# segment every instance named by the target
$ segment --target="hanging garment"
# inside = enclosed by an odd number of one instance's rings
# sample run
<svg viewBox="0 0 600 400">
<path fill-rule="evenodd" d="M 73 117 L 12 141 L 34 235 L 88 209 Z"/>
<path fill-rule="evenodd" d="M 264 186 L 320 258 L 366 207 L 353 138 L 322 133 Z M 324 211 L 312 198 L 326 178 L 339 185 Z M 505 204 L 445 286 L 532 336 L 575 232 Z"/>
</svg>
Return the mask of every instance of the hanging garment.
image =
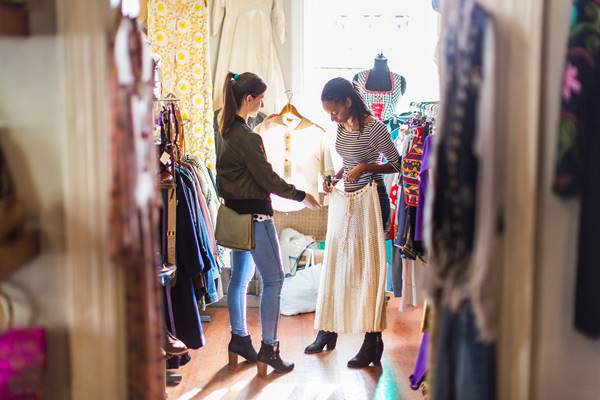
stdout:
<svg viewBox="0 0 600 400">
<path fill-rule="evenodd" d="M 214 220 L 208 207 L 207 201 L 202 186 L 199 172 L 196 169 L 190 162 L 180 163 L 184 167 L 189 171 L 189 177 L 193 179 L 195 186 L 197 198 L 197 203 L 199 204 L 202 215 L 203 222 L 206 228 L 206 232 L 213 258 L 217 263 L 219 271 L 223 266 L 219 263 L 219 254 L 215 236 L 215 225 L 212 220 Z M 219 299 L 224 295 L 219 291 L 218 296 Z"/>
<path fill-rule="evenodd" d="M 392 86 L 389 91 L 376 91 L 368 90 L 366 86 L 369 76 L 371 70 L 366 70 L 357 74 L 353 81 L 354 86 L 360 96 L 376 118 L 382 121 L 387 121 L 394 115 L 396 108 L 406 85 L 404 77 L 396 73 L 390 72 Z"/>
<path fill-rule="evenodd" d="M 187 152 L 200 158 L 210 169 L 214 168 L 215 159 L 214 138 L 212 126 L 213 111 L 212 102 L 212 89 L 208 35 L 208 0 L 185 1 L 167 0 L 148 0 L 148 36 L 154 53 L 159 54 L 161 61 L 162 95 L 175 94 L 180 101 L 180 107 L 183 119 L 191 122 L 186 127 Z"/>
<path fill-rule="evenodd" d="M 212 35 L 217 35 L 222 21 L 222 31 L 216 65 L 214 92 L 214 108 L 218 109 L 223 107 L 223 89 L 226 76 L 229 71 L 236 73 L 252 72 L 258 75 L 267 83 L 268 87 L 264 101 L 266 114 L 275 114 L 287 101 L 282 69 L 277 55 L 274 37 L 284 44 L 286 38 L 283 0 L 216 0 L 213 7 L 212 24 Z"/>
<path fill-rule="evenodd" d="M 580 197 L 581 207 L 577 267 L 575 310 L 575 326 L 578 331 L 593 338 L 600 338 L 600 271 L 598 264 L 597 243 L 600 236 L 600 157 L 600 114 L 598 110 L 600 87 L 599 72 L 600 50 L 596 44 L 600 37 L 600 5 L 598 1 L 578 0 L 573 7 L 573 23 L 571 29 L 563 87 L 562 100 L 562 111 L 558 141 L 556 172 L 554 183 L 554 192 L 562 198 Z"/>
<path fill-rule="evenodd" d="M 202 193 L 205 200 L 213 227 L 215 227 L 218 213 L 218 208 L 220 204 L 220 200 L 217 194 L 216 188 L 216 184 L 207 167 L 196 158 L 191 157 L 187 157 L 186 161 L 190 163 L 194 168 L 200 183 Z M 220 271 L 224 268 L 229 268 L 231 264 L 230 259 L 231 251 L 223 247 L 217 245 L 216 248 L 217 253 L 215 257 Z M 223 295 L 222 279 L 218 280 L 219 283 L 217 289 L 220 299 Z M 208 225 L 207 229 L 212 229 Z M 208 235 L 212 235 L 210 231 Z M 212 234 L 214 237 L 214 232 Z"/>
<path fill-rule="evenodd" d="M 333 164 L 330 151 L 326 143 L 324 129 L 306 119 L 289 118 L 285 116 L 274 116 L 267 119 L 255 128 L 255 132 L 259 134 L 262 138 L 267 157 L 272 165 L 274 171 L 286 181 L 317 198 L 319 194 L 319 177 L 334 176 Z M 295 211 L 305 208 L 302 203 L 272 195 L 273 210 L 288 212 Z"/>
<path fill-rule="evenodd" d="M 193 196 L 182 175 L 176 173 L 177 181 L 177 275 L 176 283 L 170 293 L 173 306 L 173 316 L 174 326 L 168 326 L 170 332 L 176 335 L 189 349 L 197 349 L 205 344 L 205 340 L 200 317 L 198 305 L 202 295 L 206 293 L 206 282 L 201 282 L 205 277 L 205 269 L 210 268 L 203 263 L 209 257 L 202 250 L 201 239 L 198 234 Z M 202 289 L 203 293 L 199 293 Z"/>
<path fill-rule="evenodd" d="M 467 302 L 461 305 L 456 312 L 452 312 L 445 308 L 440 308 L 436 315 L 435 353 L 435 362 L 432 366 L 433 374 L 433 381 L 432 400 L 492 400 L 496 399 L 495 376 L 496 353 L 495 346 L 481 341 L 471 305 Z"/>
<path fill-rule="evenodd" d="M 422 340 L 420 345 L 417 359 L 415 367 L 412 374 L 409 377 L 410 386 L 412 390 L 418 390 L 425 379 L 428 369 L 428 357 L 429 333 L 425 331 L 422 336 Z"/>
<path fill-rule="evenodd" d="M 315 319 L 315 329 L 345 333 L 381 332 L 386 326 L 385 306 L 386 260 L 385 241 L 380 203 L 377 185 L 368 185 L 360 190 L 350 193 L 335 189 L 330 196 L 325 253 Z"/>
<path fill-rule="evenodd" d="M 432 151 L 433 141 L 434 135 L 429 135 L 425 140 L 423 147 L 423 151 L 421 167 L 419 177 L 418 202 L 417 208 L 415 232 L 415 240 L 422 241 L 424 240 L 424 236 L 423 232 L 424 228 L 424 211 L 426 202 L 426 198 L 429 184 L 429 172 L 431 163 L 430 160 L 430 155 Z"/>
<path fill-rule="evenodd" d="M 115 264 L 124 268 L 126 297 L 127 335 L 127 376 L 129 399 L 164 399 L 165 376 L 164 363 L 160 351 L 163 336 L 159 285 L 157 277 L 157 262 L 156 257 L 157 243 L 159 194 L 156 182 L 158 160 L 152 138 L 152 58 L 134 19 L 123 18 L 111 43 L 108 53 L 109 69 L 108 75 L 111 111 L 110 144 L 111 160 L 111 184 L 109 204 L 109 250 Z"/>
<path fill-rule="evenodd" d="M 193 172 L 188 170 L 184 167 L 178 167 L 177 171 L 185 183 L 190 202 L 195 232 L 198 239 L 200 254 L 204 266 L 203 270 L 204 294 L 203 299 L 206 304 L 211 304 L 220 300 L 217 290 L 217 280 L 220 275 L 214 254 L 212 250 L 209 234 L 208 235 L 205 219 L 201 210 L 200 200 L 201 194 L 197 192 L 196 186 L 194 181 Z"/>
<path fill-rule="evenodd" d="M 443 304 L 454 312 L 466 298 L 472 302 L 477 324 L 485 341 L 494 341 L 496 336 L 497 295 L 494 284 L 498 260 L 496 253 L 501 232 L 501 173 L 504 166 L 499 164 L 503 144 L 495 131 L 494 88 L 495 75 L 494 20 L 473 0 L 449 0 L 445 3 L 444 53 L 441 81 L 445 83 L 442 92 L 444 109 L 437 138 L 434 189 L 432 201 L 432 236 L 428 248 L 431 252 L 431 263 L 434 273 L 434 293 L 438 293 Z"/>
<path fill-rule="evenodd" d="M 398 232 L 397 219 L 397 213 L 402 211 L 400 210 L 404 208 L 404 203 L 398 203 L 398 194 L 400 193 L 399 186 L 400 180 L 398 175 L 394 174 L 394 179 L 393 184 L 389 192 L 390 203 L 391 211 L 391 217 L 390 228 L 387 235 L 387 240 L 394 240 L 396 237 Z"/>
<path fill-rule="evenodd" d="M 407 206 L 416 207 L 418 204 L 418 198 L 419 176 L 421 166 L 423 150 L 423 127 L 419 127 L 415 129 L 414 138 L 411 147 L 402 161 L 402 185 L 405 195 L 405 203 Z"/>
</svg>

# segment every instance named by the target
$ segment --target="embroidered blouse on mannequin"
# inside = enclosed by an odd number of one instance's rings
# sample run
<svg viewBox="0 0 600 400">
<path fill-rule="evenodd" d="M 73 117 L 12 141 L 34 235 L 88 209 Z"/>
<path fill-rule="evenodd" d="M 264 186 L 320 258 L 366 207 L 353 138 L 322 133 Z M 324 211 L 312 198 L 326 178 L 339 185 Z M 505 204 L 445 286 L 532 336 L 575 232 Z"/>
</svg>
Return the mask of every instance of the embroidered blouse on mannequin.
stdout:
<svg viewBox="0 0 600 400">
<path fill-rule="evenodd" d="M 387 121 L 393 116 L 397 105 L 401 97 L 405 92 L 406 88 L 406 81 L 404 77 L 396 73 L 390 71 L 387 62 L 387 58 L 380 54 L 375 58 L 374 67 L 370 70 L 366 70 L 359 73 L 354 77 L 353 82 L 359 94 L 375 117 L 383 121 Z"/>
<path fill-rule="evenodd" d="M 256 132 L 261 135 L 267 156 L 273 167 L 274 171 L 298 188 L 318 198 L 319 190 L 319 175 L 323 177 L 334 174 L 333 164 L 330 151 L 326 143 L 325 134 L 322 128 L 306 119 L 277 115 L 267 119 L 255 128 Z M 304 204 L 274 196 L 272 196 L 272 205 L 275 210 L 288 212 L 303 209 Z"/>
<path fill-rule="evenodd" d="M 212 35 L 217 35 L 222 21 L 223 27 L 218 55 L 216 62 L 216 69 L 214 91 L 214 108 L 219 110 L 223 105 L 222 91 L 225 77 L 228 71 L 241 73 L 247 71 L 256 72 L 269 86 L 265 98 L 265 113 L 270 114 L 274 113 L 286 103 L 285 88 L 283 74 L 275 46 L 274 37 L 278 38 L 281 43 L 285 42 L 285 16 L 283 6 L 283 0 L 246 0 L 242 1 L 226 0 L 216 0 L 214 5 L 212 19 Z"/>
</svg>

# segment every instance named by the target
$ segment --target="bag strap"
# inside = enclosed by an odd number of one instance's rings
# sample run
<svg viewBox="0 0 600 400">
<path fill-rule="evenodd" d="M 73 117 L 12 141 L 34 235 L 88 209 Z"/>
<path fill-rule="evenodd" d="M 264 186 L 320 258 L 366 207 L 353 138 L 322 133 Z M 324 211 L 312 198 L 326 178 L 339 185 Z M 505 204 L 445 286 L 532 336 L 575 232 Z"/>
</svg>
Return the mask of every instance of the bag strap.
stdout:
<svg viewBox="0 0 600 400">
<path fill-rule="evenodd" d="M 312 242 L 305 246 L 301 253 L 300 254 L 296 259 L 294 264 L 290 270 L 290 272 L 285 276 L 287 277 L 291 277 L 295 276 L 298 269 L 298 265 L 304 254 L 312 245 L 316 243 L 316 241 L 312 241 Z M 312 265 L 312 263 L 307 265 L 308 266 Z M 314 258 L 312 261 L 314 262 Z"/>
<path fill-rule="evenodd" d="M 167 263 L 171 265 L 176 265 L 176 205 L 177 207 L 176 190 L 171 188 L 168 193 L 167 218 Z"/>
</svg>

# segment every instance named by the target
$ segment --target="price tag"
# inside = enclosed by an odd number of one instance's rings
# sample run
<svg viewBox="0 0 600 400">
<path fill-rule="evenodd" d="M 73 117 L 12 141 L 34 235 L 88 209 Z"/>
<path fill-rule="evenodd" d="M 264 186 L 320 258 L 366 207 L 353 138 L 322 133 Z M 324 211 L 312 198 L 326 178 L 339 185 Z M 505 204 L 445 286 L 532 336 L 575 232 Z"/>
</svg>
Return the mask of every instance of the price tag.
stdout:
<svg viewBox="0 0 600 400">
<path fill-rule="evenodd" d="M 160 161 L 165 165 L 167 165 L 170 161 L 171 157 L 170 156 L 167 152 L 163 152 L 160 158 Z"/>
</svg>

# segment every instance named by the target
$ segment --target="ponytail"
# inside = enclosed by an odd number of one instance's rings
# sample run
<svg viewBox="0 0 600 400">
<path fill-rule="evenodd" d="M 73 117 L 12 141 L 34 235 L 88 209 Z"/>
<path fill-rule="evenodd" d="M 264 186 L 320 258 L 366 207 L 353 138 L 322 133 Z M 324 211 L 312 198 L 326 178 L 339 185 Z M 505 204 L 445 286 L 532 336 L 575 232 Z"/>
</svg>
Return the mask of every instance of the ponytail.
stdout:
<svg viewBox="0 0 600 400">
<path fill-rule="evenodd" d="M 223 91 L 224 105 L 220 117 L 219 126 L 221 134 L 225 135 L 231 126 L 242 104 L 244 98 L 249 95 L 253 97 L 258 97 L 266 91 L 267 87 L 265 83 L 260 77 L 253 73 L 247 72 L 238 75 L 228 71 L 225 81 Z"/>
<path fill-rule="evenodd" d="M 370 116 L 371 112 L 366 105 L 355 89 L 352 83 L 346 79 L 342 78 L 335 78 L 331 80 L 324 86 L 321 97 L 321 101 L 328 101 L 340 104 L 345 102 L 350 97 L 352 105 L 350 110 L 352 118 L 358 121 L 360 130 L 362 130 L 364 126 L 364 121 L 365 117 Z"/>
</svg>

